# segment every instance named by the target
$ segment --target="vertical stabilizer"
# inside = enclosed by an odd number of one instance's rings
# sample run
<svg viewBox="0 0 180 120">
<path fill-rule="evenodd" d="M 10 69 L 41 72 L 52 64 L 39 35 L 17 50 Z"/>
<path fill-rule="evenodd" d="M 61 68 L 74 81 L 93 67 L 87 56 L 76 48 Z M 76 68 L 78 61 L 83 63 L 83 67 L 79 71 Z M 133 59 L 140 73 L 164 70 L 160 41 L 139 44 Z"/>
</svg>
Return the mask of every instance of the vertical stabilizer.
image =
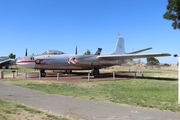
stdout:
<svg viewBox="0 0 180 120">
<path fill-rule="evenodd" d="M 118 39 L 115 51 L 115 52 L 111 54 L 125 54 L 125 49 L 124 42 L 124 38 L 118 35 Z"/>
<path fill-rule="evenodd" d="M 102 48 L 98 48 L 98 49 L 94 55 L 100 55 L 101 53 Z"/>
</svg>

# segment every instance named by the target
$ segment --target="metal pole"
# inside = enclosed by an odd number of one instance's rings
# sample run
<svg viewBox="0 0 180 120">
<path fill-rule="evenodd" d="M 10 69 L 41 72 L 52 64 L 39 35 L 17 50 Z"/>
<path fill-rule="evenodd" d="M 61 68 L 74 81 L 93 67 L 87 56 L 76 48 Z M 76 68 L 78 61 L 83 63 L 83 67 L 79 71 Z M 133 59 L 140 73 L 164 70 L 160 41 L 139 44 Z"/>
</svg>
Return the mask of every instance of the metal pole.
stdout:
<svg viewBox="0 0 180 120">
<path fill-rule="evenodd" d="M 57 82 L 59 79 L 59 73 L 57 73 Z"/>
<path fill-rule="evenodd" d="M 4 72 L 2 71 L 0 71 L 0 78 L 3 79 L 4 77 Z"/>
<path fill-rule="evenodd" d="M 16 76 L 18 76 L 18 70 L 16 70 Z"/>
<path fill-rule="evenodd" d="M 115 80 L 115 72 L 113 72 L 113 80 Z"/>
<path fill-rule="evenodd" d="M 178 56 L 178 104 L 180 104 L 180 56 Z"/>
<path fill-rule="evenodd" d="M 27 78 L 27 73 L 25 69 L 24 72 L 24 78 Z"/>
<path fill-rule="evenodd" d="M 88 83 L 90 80 L 90 73 L 88 73 Z"/>
<path fill-rule="evenodd" d="M 14 76 L 14 72 L 16 71 L 11 72 L 13 73 L 13 80 L 15 77 Z"/>
<path fill-rule="evenodd" d="M 41 72 L 39 72 L 39 79 L 41 79 Z"/>
</svg>

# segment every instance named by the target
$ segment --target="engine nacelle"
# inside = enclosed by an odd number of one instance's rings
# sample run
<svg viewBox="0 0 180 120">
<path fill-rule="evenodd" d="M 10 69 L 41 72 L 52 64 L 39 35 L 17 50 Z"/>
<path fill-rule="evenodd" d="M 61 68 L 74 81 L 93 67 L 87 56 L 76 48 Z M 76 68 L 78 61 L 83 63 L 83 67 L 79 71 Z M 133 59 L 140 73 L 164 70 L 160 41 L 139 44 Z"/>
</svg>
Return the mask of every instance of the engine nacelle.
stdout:
<svg viewBox="0 0 180 120">
<path fill-rule="evenodd" d="M 74 58 L 68 58 L 68 61 L 66 61 L 70 64 L 76 64 L 77 62 L 76 58 L 72 57 Z"/>
</svg>

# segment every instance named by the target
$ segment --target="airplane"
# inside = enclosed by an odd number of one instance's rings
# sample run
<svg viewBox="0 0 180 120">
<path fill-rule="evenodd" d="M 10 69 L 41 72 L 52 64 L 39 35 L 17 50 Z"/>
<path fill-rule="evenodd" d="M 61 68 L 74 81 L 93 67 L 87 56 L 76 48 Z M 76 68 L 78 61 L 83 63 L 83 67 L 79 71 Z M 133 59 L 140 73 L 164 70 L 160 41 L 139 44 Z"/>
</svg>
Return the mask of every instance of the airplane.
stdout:
<svg viewBox="0 0 180 120">
<path fill-rule="evenodd" d="M 15 59 L 5 58 L 0 58 L 0 69 L 2 69 L 4 67 L 7 69 L 12 65 L 15 63 Z"/>
<path fill-rule="evenodd" d="M 46 70 L 64 70 L 69 71 L 71 72 L 73 70 L 92 70 L 91 74 L 95 77 L 99 75 L 99 69 L 108 67 L 116 65 L 120 65 L 126 63 L 135 58 L 139 58 L 156 57 L 171 56 L 171 54 L 167 53 L 152 53 L 140 54 L 136 54 L 150 49 L 153 49 L 151 48 L 147 48 L 133 52 L 125 53 L 124 38 L 119 35 L 118 34 L 118 39 L 116 47 L 115 52 L 109 55 L 102 55 L 98 54 L 92 55 L 77 55 L 67 54 L 63 52 L 55 50 L 49 50 L 40 55 L 37 55 L 27 56 L 23 58 L 17 59 L 16 64 L 19 66 L 21 66 L 35 69 L 39 69 L 42 77 L 45 77 L 46 75 L 45 69 Z M 101 51 L 103 49 L 100 49 L 100 53 Z"/>
</svg>

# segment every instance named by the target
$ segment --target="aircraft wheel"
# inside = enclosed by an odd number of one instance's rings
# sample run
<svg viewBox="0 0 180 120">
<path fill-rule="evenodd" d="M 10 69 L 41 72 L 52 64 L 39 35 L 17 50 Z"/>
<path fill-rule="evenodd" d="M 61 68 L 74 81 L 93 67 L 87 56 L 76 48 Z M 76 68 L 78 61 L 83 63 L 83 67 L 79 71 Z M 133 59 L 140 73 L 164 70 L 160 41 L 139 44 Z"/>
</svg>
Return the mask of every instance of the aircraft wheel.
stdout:
<svg viewBox="0 0 180 120">
<path fill-rule="evenodd" d="M 46 75 L 46 74 L 45 70 L 40 70 L 41 76 L 41 77 L 45 77 Z"/>
<path fill-rule="evenodd" d="M 42 72 L 41 75 L 41 77 L 45 77 L 46 76 L 46 72 Z"/>
<path fill-rule="evenodd" d="M 92 72 L 93 76 L 96 77 L 99 75 L 99 69 L 95 68 L 97 69 L 93 69 Z"/>
</svg>

